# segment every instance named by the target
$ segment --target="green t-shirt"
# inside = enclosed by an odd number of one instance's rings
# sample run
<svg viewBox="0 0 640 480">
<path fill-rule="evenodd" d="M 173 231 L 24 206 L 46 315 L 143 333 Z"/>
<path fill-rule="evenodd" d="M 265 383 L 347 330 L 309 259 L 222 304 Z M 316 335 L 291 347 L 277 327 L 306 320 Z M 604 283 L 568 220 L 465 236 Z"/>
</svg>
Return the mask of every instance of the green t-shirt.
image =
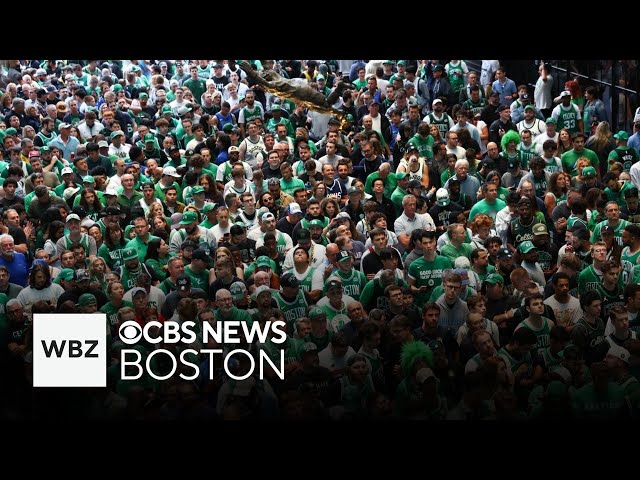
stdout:
<svg viewBox="0 0 640 480">
<path fill-rule="evenodd" d="M 437 255 L 433 261 L 427 261 L 423 256 L 410 264 L 408 274 L 409 278 L 415 281 L 414 285 L 418 288 L 424 286 L 428 287 L 426 292 L 420 293 L 415 296 L 417 306 L 422 307 L 428 300 L 433 289 L 437 286 L 441 285 L 443 272 L 444 270 L 453 268 L 453 264 L 451 260 L 445 256 Z"/>
<path fill-rule="evenodd" d="M 578 173 L 576 166 L 578 158 L 584 157 L 588 159 L 593 167 L 598 171 L 599 169 L 599 161 L 598 157 L 595 152 L 589 149 L 584 148 L 582 152 L 576 153 L 573 149 L 566 152 L 561 156 L 561 161 L 564 171 L 569 173 L 572 177 L 576 177 Z"/>
<path fill-rule="evenodd" d="M 458 257 L 467 257 L 470 261 L 470 255 L 474 248 L 468 243 L 462 243 L 458 249 L 452 243 L 446 243 L 440 250 L 440 254 L 450 260 L 453 265 Z"/>
</svg>

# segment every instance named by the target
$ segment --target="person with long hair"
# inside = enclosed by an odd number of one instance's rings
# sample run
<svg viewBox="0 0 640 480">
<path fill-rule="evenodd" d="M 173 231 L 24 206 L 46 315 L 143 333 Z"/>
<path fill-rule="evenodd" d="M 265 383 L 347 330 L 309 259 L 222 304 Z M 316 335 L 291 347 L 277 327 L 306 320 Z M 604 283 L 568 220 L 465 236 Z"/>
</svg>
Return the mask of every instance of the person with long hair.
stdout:
<svg viewBox="0 0 640 480">
<path fill-rule="evenodd" d="M 491 217 L 485 214 L 477 214 L 471 223 L 472 237 L 470 244 L 473 249 L 478 249 L 485 250 L 484 243 L 490 237 L 498 236 L 494 227 L 494 223 Z"/>
<path fill-rule="evenodd" d="M 242 280 L 244 279 L 244 271 L 241 265 L 238 264 L 235 257 L 232 253 L 229 248 L 225 247 L 217 247 L 214 258 L 214 266 L 219 261 L 223 259 L 229 259 L 232 264 L 234 276 Z M 209 271 L 209 284 L 213 283 L 216 279 L 215 268 L 211 268 Z"/>
<path fill-rule="evenodd" d="M 106 227 L 103 244 L 98 251 L 98 256 L 104 259 L 110 270 L 114 270 L 125 263 L 122 259 L 122 253 L 128 240 L 125 236 L 119 224 L 117 223 L 109 223 Z"/>
<path fill-rule="evenodd" d="M 57 250 L 56 244 L 58 240 L 64 236 L 65 225 L 59 220 L 54 220 L 45 227 L 44 240 L 45 238 L 44 249 L 49 255 L 49 264 L 60 269 L 60 259 Z"/>
<path fill-rule="evenodd" d="M 568 192 L 570 184 L 570 176 L 563 172 L 554 172 L 550 177 L 547 191 L 544 197 L 544 203 L 548 213 L 549 217 L 551 217 L 554 208 L 560 204 L 566 202 Z"/>
<path fill-rule="evenodd" d="M 204 188 L 205 192 L 205 199 L 217 204 L 221 206 L 224 202 L 223 195 L 219 192 L 217 184 L 210 174 L 204 173 L 198 178 L 198 184 Z"/>
<path fill-rule="evenodd" d="M 563 127 L 559 132 L 557 154 L 558 157 L 561 157 L 564 153 L 573 149 L 573 143 L 571 138 L 571 134 L 569 130 Z"/>
<path fill-rule="evenodd" d="M 168 272 L 168 263 L 170 258 L 175 256 L 169 252 L 169 244 L 164 240 L 160 238 L 155 238 L 149 242 L 146 255 L 144 261 L 145 264 L 149 269 L 154 271 L 157 277 L 161 282 L 166 279 Z"/>
<path fill-rule="evenodd" d="M 601 121 L 597 126 L 593 134 L 589 137 L 585 143 L 585 147 L 595 152 L 599 160 L 601 177 L 605 175 L 607 171 L 608 159 L 609 153 L 617 147 L 615 141 L 612 137 L 612 133 L 610 129 L 610 124 L 606 121 Z"/>
<path fill-rule="evenodd" d="M 151 225 L 153 225 L 153 220 L 157 217 L 165 217 L 164 209 L 161 203 L 155 203 L 155 202 L 150 205 L 146 214 L 147 221 Z"/>
<path fill-rule="evenodd" d="M 86 216 L 95 222 L 98 220 L 98 216 L 100 211 L 103 207 L 102 203 L 100 199 L 97 195 L 95 189 L 91 187 L 85 187 L 80 193 L 80 198 L 78 204 L 84 207 L 86 212 Z"/>
<path fill-rule="evenodd" d="M 31 268 L 29 275 L 29 285 L 19 292 L 17 299 L 22 305 L 28 314 L 31 310 L 31 306 L 38 301 L 44 301 L 52 305 L 56 305 L 59 297 L 64 293 L 64 289 L 58 284 L 51 282 L 50 269 L 44 260 L 35 260 Z"/>
<path fill-rule="evenodd" d="M 128 307 L 133 308 L 133 303 L 124 300 L 125 288 L 119 280 L 108 283 L 107 290 L 107 297 L 110 301 L 100 308 L 100 312 L 106 314 L 107 318 L 107 325 L 112 329 L 112 337 L 115 329 L 119 322 L 118 312 L 121 308 Z"/>
<path fill-rule="evenodd" d="M 329 197 L 322 200 L 320 204 L 321 211 L 326 218 L 330 221 L 337 216 L 340 211 L 340 207 L 338 202 L 334 197 Z"/>
<path fill-rule="evenodd" d="M 168 238 L 171 232 L 171 226 L 168 222 L 166 217 L 164 216 L 156 216 L 149 221 L 153 232 L 152 234 L 155 236 L 159 236 L 156 232 L 160 230 L 165 232 Z"/>
<path fill-rule="evenodd" d="M 91 276 L 90 280 L 93 288 L 98 288 L 106 293 L 107 289 L 106 275 L 108 272 L 108 268 L 106 262 L 103 258 L 98 256 L 90 260 L 89 265 L 89 272 Z"/>
</svg>

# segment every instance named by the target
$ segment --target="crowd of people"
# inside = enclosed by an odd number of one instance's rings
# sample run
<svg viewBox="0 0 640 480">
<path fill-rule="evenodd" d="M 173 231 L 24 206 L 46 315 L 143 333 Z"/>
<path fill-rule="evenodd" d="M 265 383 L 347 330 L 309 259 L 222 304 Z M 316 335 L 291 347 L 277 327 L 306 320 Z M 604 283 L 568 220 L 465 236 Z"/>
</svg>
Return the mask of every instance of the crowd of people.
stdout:
<svg viewBox="0 0 640 480">
<path fill-rule="evenodd" d="M 0 74 L 0 331 L 1 407 L 8 418 L 159 418 L 182 419 L 320 418 L 337 420 L 395 418 L 441 420 L 556 418 L 607 419 L 636 416 L 639 397 L 640 310 L 640 118 L 632 131 L 612 131 L 596 90 L 573 81 L 556 93 L 549 67 L 541 62 L 534 88 L 513 82 L 496 60 L 482 61 L 482 71 L 472 71 L 463 60 L 308 61 L 249 60 L 255 72 L 274 70 L 280 80 L 328 95 L 348 84 L 333 106 L 341 115 L 324 114 L 272 93 L 267 75 L 259 83 L 233 60 L 100 61 L 10 60 Z M 202 338 L 202 325 L 233 320 L 248 322 L 285 321 L 287 340 L 240 344 L 255 357 L 263 351 L 277 364 L 284 349 L 284 381 L 273 369 L 236 381 L 222 369 L 222 358 L 197 357 L 202 375 L 190 382 L 176 375 L 162 382 L 145 373 L 138 381 L 122 379 L 119 353 L 125 346 L 118 328 L 125 322 L 196 322 L 200 348 L 230 348 Z M 33 388 L 33 314 L 54 312 L 71 314 L 106 313 L 107 387 L 91 389 Z M 246 356 L 238 355 L 229 364 L 237 377 L 251 369 Z M 136 347 L 145 358 L 156 348 L 183 348 L 142 342 Z M 172 367 L 158 358 L 157 373 Z"/>
</svg>

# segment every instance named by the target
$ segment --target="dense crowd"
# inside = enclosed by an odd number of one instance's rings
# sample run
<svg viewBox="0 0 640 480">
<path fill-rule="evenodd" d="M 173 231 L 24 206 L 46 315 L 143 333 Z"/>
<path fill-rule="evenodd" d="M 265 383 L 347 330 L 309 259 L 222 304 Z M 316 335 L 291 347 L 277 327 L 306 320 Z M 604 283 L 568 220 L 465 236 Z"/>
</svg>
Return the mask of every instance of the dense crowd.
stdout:
<svg viewBox="0 0 640 480">
<path fill-rule="evenodd" d="M 1 406 L 6 418 L 145 418 L 194 419 L 295 418 L 527 419 L 550 418 L 605 419 L 636 416 L 639 396 L 640 330 L 639 121 L 632 132 L 612 131 L 597 90 L 572 80 L 556 93 L 549 67 L 541 62 L 534 89 L 514 83 L 496 60 L 483 60 L 481 72 L 472 71 L 463 60 L 307 61 L 289 60 L 45 61 L 9 61 L 0 74 L 0 338 Z M 223 358 L 193 357 L 203 373 L 190 382 L 178 375 L 161 382 L 146 374 L 136 381 L 122 379 L 119 353 L 124 346 L 119 327 L 125 322 L 196 322 L 199 348 L 221 347 L 201 336 L 202 325 L 232 320 L 247 322 L 285 321 L 287 340 L 240 344 L 254 356 L 263 351 L 277 364 L 284 349 L 284 381 L 268 368 L 264 378 L 231 379 L 222 368 Z M 107 387 L 79 389 L 33 388 L 33 314 L 54 312 L 74 314 L 106 313 Z M 293 85 L 303 85 L 330 98 L 338 115 L 321 113 L 277 94 L 252 73 L 271 70 Z M 246 356 L 238 355 L 229 364 L 238 377 L 250 369 Z M 137 347 L 144 358 L 157 348 L 184 348 L 141 342 Z M 172 366 L 155 356 L 157 372 L 168 372 Z"/>
</svg>

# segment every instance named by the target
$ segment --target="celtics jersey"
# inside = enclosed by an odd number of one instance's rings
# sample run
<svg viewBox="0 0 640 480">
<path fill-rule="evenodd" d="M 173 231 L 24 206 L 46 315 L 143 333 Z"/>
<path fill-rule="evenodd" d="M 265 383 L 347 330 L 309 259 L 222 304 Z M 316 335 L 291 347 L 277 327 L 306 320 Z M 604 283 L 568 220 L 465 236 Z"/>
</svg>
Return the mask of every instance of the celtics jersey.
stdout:
<svg viewBox="0 0 640 480">
<path fill-rule="evenodd" d="M 564 105 L 559 105 L 559 115 L 557 121 L 557 130 L 559 131 L 563 128 L 568 129 L 571 134 L 579 132 L 578 124 L 578 120 L 580 119 L 579 109 L 571 103 L 570 106 L 565 109 Z"/>
<path fill-rule="evenodd" d="M 264 114 L 262 108 L 258 103 L 254 103 L 254 108 L 250 109 L 246 106 L 242 108 L 240 113 L 242 114 L 241 119 L 242 117 L 242 123 L 246 124 L 251 121 L 257 119 L 264 119 Z"/>
<path fill-rule="evenodd" d="M 469 100 L 465 101 L 463 105 L 463 107 L 467 109 L 466 110 L 471 112 L 471 116 L 475 116 L 477 114 L 481 113 L 482 111 L 487 105 L 486 101 L 484 99 L 480 99 L 479 102 L 475 103 L 473 102 L 469 99 Z"/>
<path fill-rule="evenodd" d="M 54 135 L 52 134 L 48 137 L 41 132 L 43 131 L 39 131 L 36 135 L 42 142 L 42 146 L 48 146 L 49 142 L 53 141 Z"/>
<path fill-rule="evenodd" d="M 407 142 L 410 143 L 417 147 L 420 156 L 429 159 L 433 159 L 433 150 L 432 148 L 434 141 L 433 137 L 429 134 L 425 139 L 418 134 L 416 134 Z"/>
<path fill-rule="evenodd" d="M 262 152 L 266 150 L 266 148 L 262 137 L 260 135 L 255 143 L 248 136 L 242 141 L 245 145 L 245 152 L 244 161 L 253 165 L 257 165 L 258 157 L 262 157 Z"/>
<path fill-rule="evenodd" d="M 539 352 L 539 354 L 544 366 L 547 371 L 553 367 L 560 366 L 562 362 L 563 358 L 559 356 L 555 356 L 551 351 L 550 347 L 548 347 Z"/>
<path fill-rule="evenodd" d="M 310 292 L 312 289 L 312 281 L 314 272 L 313 268 L 309 267 L 303 275 L 305 276 L 301 279 L 299 274 L 294 269 L 290 269 L 282 274 L 289 273 L 294 275 L 298 279 L 299 285 L 301 290 L 305 292 Z"/>
<path fill-rule="evenodd" d="M 622 246 L 622 232 L 627 225 L 629 225 L 629 222 L 623 219 L 619 219 L 617 224 L 613 227 L 614 236 L 614 240 L 618 245 Z M 608 220 L 604 220 L 596 225 L 593 231 L 591 238 L 591 242 L 594 243 L 601 240 L 601 230 L 604 225 L 610 226 Z"/>
<path fill-rule="evenodd" d="M 537 143 L 532 142 L 530 146 L 526 146 L 522 143 L 519 144 L 517 148 L 520 153 L 521 163 L 521 168 L 526 170 L 530 170 L 528 166 L 531 159 L 535 157 L 540 155 L 540 148 Z M 546 185 L 546 179 L 545 182 Z"/>
<path fill-rule="evenodd" d="M 75 242 L 70 239 L 69 235 L 65 235 L 64 238 L 65 250 L 71 250 L 71 247 L 77 243 L 81 244 L 84 248 L 87 256 L 89 255 L 89 248 L 88 235 L 83 233 L 80 238 L 79 242 Z"/>
<path fill-rule="evenodd" d="M 622 163 L 625 171 L 629 173 L 631 166 L 639 160 L 639 156 L 637 151 L 633 147 L 629 147 L 625 149 L 618 147 L 609 154 L 609 157 Z M 611 164 L 609 162 L 608 168 L 610 171 Z"/>
<path fill-rule="evenodd" d="M 464 71 L 462 67 L 462 62 L 460 62 L 456 65 L 451 64 L 453 63 L 448 63 L 448 73 L 447 71 L 449 81 L 452 88 L 455 93 L 459 94 L 460 90 L 464 87 Z"/>
<path fill-rule="evenodd" d="M 638 259 L 640 256 L 640 250 L 634 253 L 631 252 L 630 247 L 624 247 L 621 254 L 622 274 L 622 281 L 623 285 L 627 285 L 631 283 L 633 279 L 633 274 L 634 266 L 638 264 Z"/>
<path fill-rule="evenodd" d="M 284 313 L 289 329 L 289 331 L 294 331 L 295 324 L 296 320 L 306 316 L 306 311 L 308 304 L 305 296 L 302 290 L 299 290 L 295 299 L 290 302 L 284 299 L 281 292 L 274 293 L 273 297 L 276 301 L 280 310 Z"/>
<path fill-rule="evenodd" d="M 533 226 L 538 223 L 543 223 L 540 222 L 534 217 L 529 225 L 525 225 L 521 223 L 521 219 L 519 217 L 514 219 L 511 223 L 511 233 L 514 240 L 514 246 L 517 248 L 522 242 L 527 241 L 533 241 Z"/>
<path fill-rule="evenodd" d="M 586 291 L 597 290 L 599 286 L 602 282 L 602 277 L 601 273 L 597 273 L 593 265 L 589 265 L 589 267 L 584 270 L 580 272 L 578 280 L 578 291 L 579 295 L 583 295 Z"/>
<path fill-rule="evenodd" d="M 550 341 L 551 321 L 546 317 L 542 317 L 542 325 L 538 327 L 532 324 L 528 318 L 524 320 L 520 323 L 516 329 L 521 328 L 526 328 L 530 330 L 535 333 L 537 340 L 536 346 L 536 350 L 538 354 L 542 354 L 543 350 L 549 347 Z"/>
<path fill-rule="evenodd" d="M 184 267 L 184 272 L 191 280 L 193 288 L 199 288 L 205 291 L 209 290 L 208 289 L 209 283 L 209 271 L 210 270 L 206 269 L 199 273 L 193 272 L 190 265 Z"/>
<path fill-rule="evenodd" d="M 516 358 L 504 347 L 498 351 L 498 355 L 506 359 L 511 368 L 512 373 L 514 373 L 519 369 L 522 364 L 528 364 L 529 368 L 528 375 L 531 375 L 532 371 L 532 365 L 533 361 L 530 352 L 528 352 L 520 358 Z"/>
<path fill-rule="evenodd" d="M 442 138 L 444 139 L 450 127 L 449 118 L 447 114 L 443 112 L 442 119 L 437 119 L 432 112 L 428 116 L 430 121 L 428 125 L 435 125 L 438 129 Z"/>
<path fill-rule="evenodd" d="M 125 307 L 133 307 L 132 303 L 127 301 L 123 301 L 120 307 L 115 306 L 110 302 L 104 305 L 100 310 L 101 313 L 105 313 L 107 318 L 107 323 L 113 334 L 119 322 L 118 313 L 119 309 Z"/>
<path fill-rule="evenodd" d="M 367 281 L 365 276 L 363 273 L 352 268 L 346 275 L 339 270 L 329 278 L 338 276 L 341 279 L 343 287 L 343 294 L 350 296 L 358 301 Z M 325 286 L 325 296 L 326 294 L 326 284 Z"/>
</svg>

